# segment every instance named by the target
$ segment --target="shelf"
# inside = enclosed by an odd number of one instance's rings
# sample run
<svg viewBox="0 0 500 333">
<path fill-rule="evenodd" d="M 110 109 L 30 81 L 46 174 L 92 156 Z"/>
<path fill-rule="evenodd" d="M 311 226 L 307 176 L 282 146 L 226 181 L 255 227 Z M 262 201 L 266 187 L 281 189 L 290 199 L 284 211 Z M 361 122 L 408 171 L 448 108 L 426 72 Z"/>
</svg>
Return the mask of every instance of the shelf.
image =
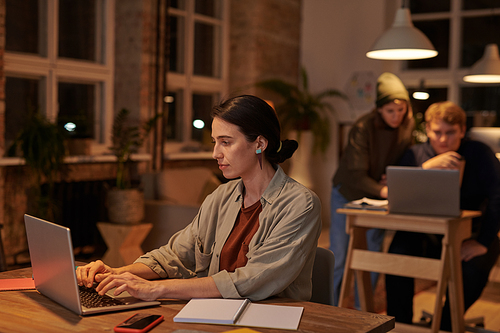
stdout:
<svg viewBox="0 0 500 333">
<path fill-rule="evenodd" d="M 117 161 L 116 156 L 107 154 L 109 155 L 89 155 L 67 156 L 64 159 L 64 163 L 70 164 L 83 163 L 113 163 Z M 25 165 L 25 161 L 24 158 L 16 157 L 4 157 L 0 159 L 0 166 L 14 166 Z M 150 161 L 152 158 L 150 154 L 131 154 L 131 160 L 139 162 L 146 161 Z"/>
</svg>

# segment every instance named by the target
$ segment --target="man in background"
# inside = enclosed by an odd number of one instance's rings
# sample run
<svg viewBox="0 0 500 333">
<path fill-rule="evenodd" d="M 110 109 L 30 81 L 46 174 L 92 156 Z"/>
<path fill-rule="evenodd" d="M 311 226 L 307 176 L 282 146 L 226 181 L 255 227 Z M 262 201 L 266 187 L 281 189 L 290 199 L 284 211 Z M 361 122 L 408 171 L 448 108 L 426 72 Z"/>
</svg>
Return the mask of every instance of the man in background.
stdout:
<svg viewBox="0 0 500 333">
<path fill-rule="evenodd" d="M 458 169 L 464 167 L 460 193 L 460 208 L 464 210 L 478 210 L 482 212 L 481 216 L 472 220 L 472 237 L 462 243 L 461 252 L 465 311 L 479 298 L 488 281 L 488 276 L 500 253 L 498 234 L 500 227 L 500 163 L 491 149 L 481 142 L 465 139 L 466 127 L 466 115 L 463 109 L 449 101 L 432 104 L 425 113 L 426 127 L 428 142 L 411 147 L 402 158 L 401 164 L 405 166 L 420 166 L 425 169 Z M 395 317 L 396 321 L 411 324 L 413 315 L 414 280 L 412 278 L 386 275 L 387 314 Z M 399 254 L 432 257 L 440 257 L 442 236 L 399 231 L 395 235 L 388 252 Z M 448 296 L 443 309 L 441 324 L 441 330 L 451 331 L 451 321 Z"/>
</svg>

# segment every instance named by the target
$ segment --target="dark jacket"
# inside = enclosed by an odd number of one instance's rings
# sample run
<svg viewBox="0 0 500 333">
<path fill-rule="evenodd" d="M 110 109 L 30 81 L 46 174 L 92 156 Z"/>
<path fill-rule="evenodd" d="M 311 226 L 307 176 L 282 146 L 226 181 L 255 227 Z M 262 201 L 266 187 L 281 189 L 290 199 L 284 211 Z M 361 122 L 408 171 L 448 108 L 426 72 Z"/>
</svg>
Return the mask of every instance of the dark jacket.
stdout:
<svg viewBox="0 0 500 333">
<path fill-rule="evenodd" d="M 333 179 L 334 186 L 341 185 L 339 191 L 349 202 L 364 197 L 379 198 L 380 189 L 384 186 L 379 183 L 387 165 L 397 165 L 401 157 L 412 142 L 412 133 L 415 123 L 410 109 L 400 128 L 393 129 L 384 122 L 377 109 L 360 117 L 355 123 L 349 133 L 348 143 L 341 157 L 339 167 Z"/>
</svg>

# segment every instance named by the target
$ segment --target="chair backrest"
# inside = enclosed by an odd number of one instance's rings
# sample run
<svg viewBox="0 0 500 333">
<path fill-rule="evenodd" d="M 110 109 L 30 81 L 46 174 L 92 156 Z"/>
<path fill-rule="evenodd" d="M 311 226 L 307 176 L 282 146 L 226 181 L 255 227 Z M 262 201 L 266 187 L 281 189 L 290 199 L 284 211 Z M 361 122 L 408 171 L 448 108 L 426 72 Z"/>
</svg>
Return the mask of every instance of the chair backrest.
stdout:
<svg viewBox="0 0 500 333">
<path fill-rule="evenodd" d="M 310 301 L 313 302 L 329 305 L 334 305 L 334 292 L 333 279 L 335 259 L 333 252 L 328 249 L 317 247 L 316 252 L 312 275 L 312 296 Z"/>
</svg>

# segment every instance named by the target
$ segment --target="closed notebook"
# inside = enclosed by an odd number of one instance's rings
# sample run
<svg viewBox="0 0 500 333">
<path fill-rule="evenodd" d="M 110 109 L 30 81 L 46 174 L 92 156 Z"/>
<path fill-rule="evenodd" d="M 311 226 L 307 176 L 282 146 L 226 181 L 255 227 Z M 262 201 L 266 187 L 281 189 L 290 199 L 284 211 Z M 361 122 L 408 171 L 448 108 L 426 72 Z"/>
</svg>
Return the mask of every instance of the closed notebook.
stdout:
<svg viewBox="0 0 500 333">
<path fill-rule="evenodd" d="M 24 290 L 36 289 L 35 288 L 35 284 L 33 279 L 31 278 L 14 278 L 12 279 L 0 279 L 0 291 Z"/>
<path fill-rule="evenodd" d="M 184 307 L 174 318 L 174 322 L 217 324 L 272 328 L 297 330 L 303 311 L 303 307 L 273 305 L 252 303 L 247 299 L 243 300 L 239 299 L 191 299 Z"/>
</svg>

